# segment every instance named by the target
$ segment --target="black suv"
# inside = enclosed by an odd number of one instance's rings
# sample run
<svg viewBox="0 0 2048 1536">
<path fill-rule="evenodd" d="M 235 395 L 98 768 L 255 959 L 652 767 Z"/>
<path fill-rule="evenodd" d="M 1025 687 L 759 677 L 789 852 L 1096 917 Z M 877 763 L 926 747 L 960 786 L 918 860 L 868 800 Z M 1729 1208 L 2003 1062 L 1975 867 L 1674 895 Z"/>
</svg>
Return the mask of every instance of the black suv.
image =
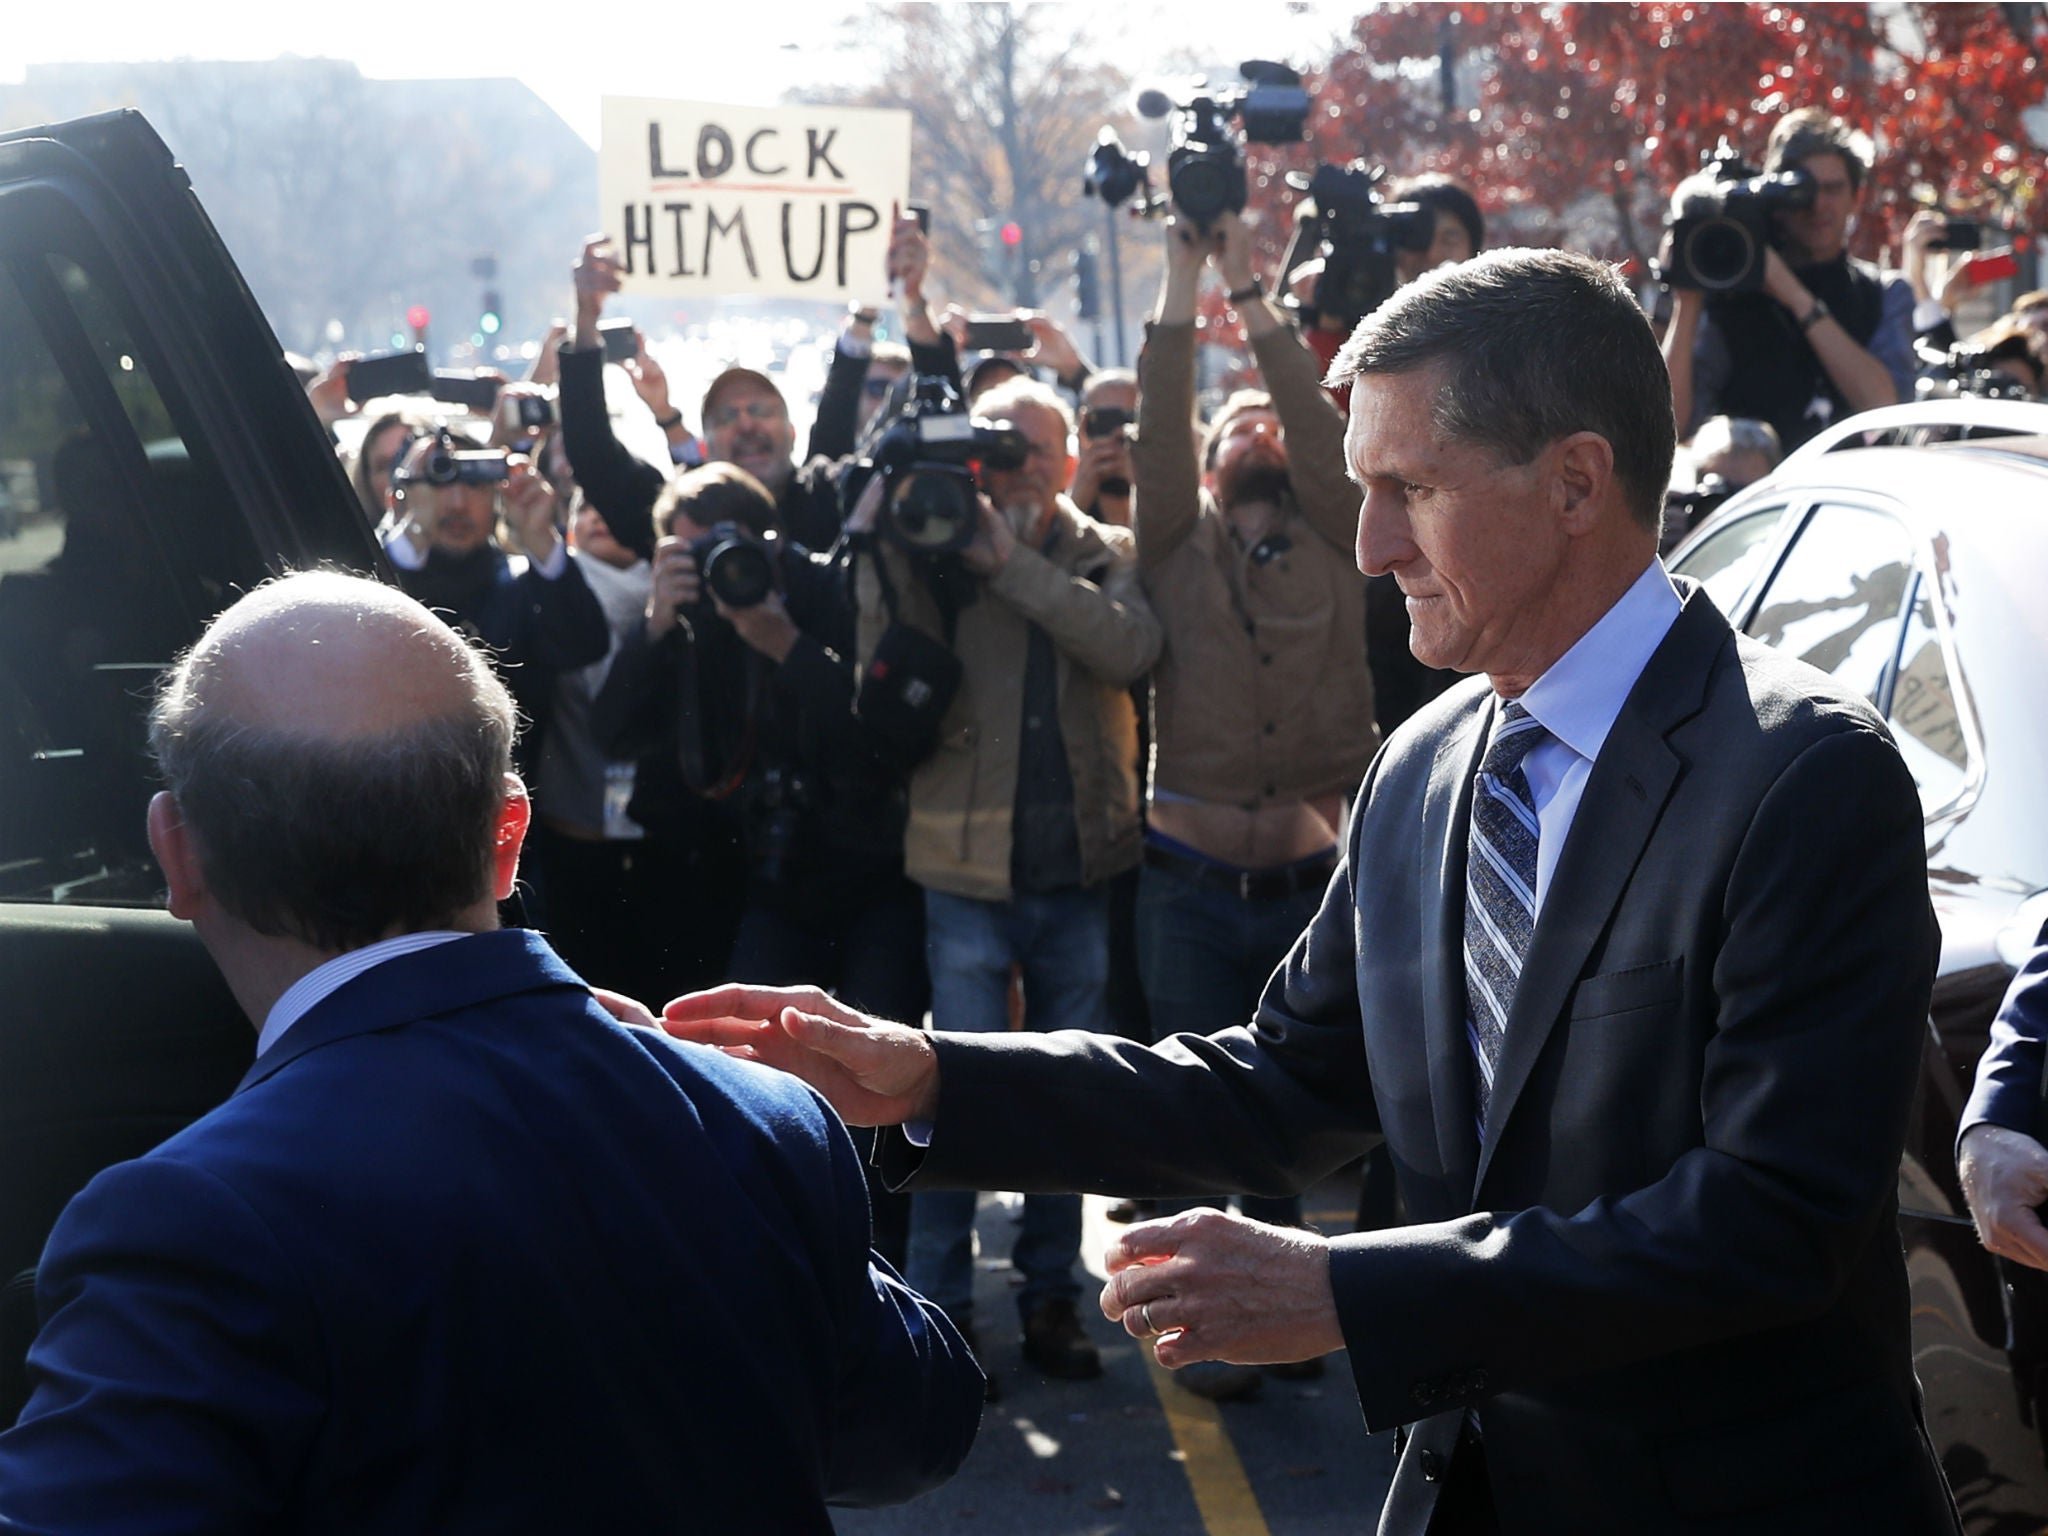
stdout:
<svg viewBox="0 0 2048 1536">
<path fill-rule="evenodd" d="M 227 1096 L 254 1053 L 254 1035 L 191 930 L 161 911 L 161 881 L 142 834 L 151 781 L 142 722 L 157 674 L 236 596 L 275 572 L 325 563 L 387 575 L 376 540 L 278 343 L 171 153 L 138 113 L 121 112 L 0 136 L 0 480 L 15 528 L 0 544 L 0 1284 L 0 1426 L 12 1423 L 23 1402 L 22 1358 L 34 1326 L 30 1274 L 62 1205 L 103 1165 L 140 1154 Z"/>
</svg>

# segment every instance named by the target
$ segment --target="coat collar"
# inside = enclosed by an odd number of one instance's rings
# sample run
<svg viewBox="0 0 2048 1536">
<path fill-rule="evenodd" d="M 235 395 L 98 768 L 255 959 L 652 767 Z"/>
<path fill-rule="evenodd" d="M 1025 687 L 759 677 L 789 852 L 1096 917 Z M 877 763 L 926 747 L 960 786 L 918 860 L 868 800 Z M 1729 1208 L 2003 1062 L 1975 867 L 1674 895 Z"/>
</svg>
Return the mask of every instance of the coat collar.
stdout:
<svg viewBox="0 0 2048 1536">
<path fill-rule="evenodd" d="M 1596 760 L 1548 888 L 1508 1018 L 1473 1189 L 1475 1201 L 1522 1090 L 1599 936 L 1607 929 L 1620 898 L 1687 764 L 1666 738 L 1702 708 L 1715 659 L 1733 641 L 1729 624 L 1690 582 L 1681 592 L 1683 609 L 1633 687 Z M 1462 886 L 1446 888 L 1444 905 L 1462 913 Z M 1460 841 L 1467 835 L 1467 819 L 1459 817 Z"/>
<path fill-rule="evenodd" d="M 251 1066 L 235 1090 L 238 1094 L 264 1081 L 304 1055 L 330 1043 L 528 992 L 559 988 L 588 989 L 585 983 L 559 959 L 538 932 L 510 927 L 475 935 L 385 961 L 338 987 L 293 1024 L 273 1048 Z"/>
</svg>

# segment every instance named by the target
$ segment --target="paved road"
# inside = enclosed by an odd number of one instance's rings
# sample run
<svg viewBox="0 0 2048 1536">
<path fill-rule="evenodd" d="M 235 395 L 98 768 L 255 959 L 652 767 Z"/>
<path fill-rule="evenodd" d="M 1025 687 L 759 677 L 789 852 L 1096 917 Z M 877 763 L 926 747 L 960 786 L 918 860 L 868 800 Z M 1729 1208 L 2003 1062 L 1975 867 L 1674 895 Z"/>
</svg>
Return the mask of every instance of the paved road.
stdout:
<svg viewBox="0 0 2048 1536">
<path fill-rule="evenodd" d="M 1104 1378 L 1082 1383 L 1050 1381 L 1022 1362 L 1014 1329 L 998 1325 L 1015 1316 L 1008 1253 L 1016 1228 L 999 1198 L 984 1195 L 977 1224 L 980 1247 L 976 1303 L 985 1344 L 1004 1396 L 987 1410 L 975 1450 L 952 1483 L 901 1510 L 835 1513 L 842 1536 L 914 1536 L 953 1531 L 1022 1536 L 1335 1536 L 1372 1531 L 1391 1469 L 1391 1435 L 1367 1436 L 1352 1392 L 1346 1356 L 1332 1356 L 1324 1380 L 1305 1384 L 1268 1379 L 1254 1402 L 1214 1405 L 1177 1389 L 1138 1343 L 1102 1317 L 1089 1293 L 1082 1312 L 1104 1356 Z M 1311 1194 L 1309 1215 L 1326 1233 L 1348 1230 L 1356 1183 L 1340 1179 Z M 1095 1271 L 1113 1228 L 1102 1217 L 1107 1201 L 1089 1199 L 1082 1257 Z"/>
</svg>

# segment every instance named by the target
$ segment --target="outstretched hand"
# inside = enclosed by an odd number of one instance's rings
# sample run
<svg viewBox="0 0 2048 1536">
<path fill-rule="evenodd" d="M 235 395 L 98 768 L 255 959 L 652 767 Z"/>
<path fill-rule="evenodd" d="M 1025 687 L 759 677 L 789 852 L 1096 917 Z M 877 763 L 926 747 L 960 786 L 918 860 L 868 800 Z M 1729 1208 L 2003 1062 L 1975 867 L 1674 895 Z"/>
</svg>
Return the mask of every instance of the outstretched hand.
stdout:
<svg viewBox="0 0 2048 1536">
<path fill-rule="evenodd" d="M 908 1120 L 932 1118 L 937 1105 L 938 1067 L 930 1041 L 921 1030 L 859 1013 L 814 987 L 778 988 L 731 984 L 674 999 L 663 1009 L 665 1030 L 675 1037 L 723 1049 L 732 1055 L 760 1062 L 799 1077 L 823 1095 L 847 1124 L 862 1126 L 895 1125 Z"/>
<path fill-rule="evenodd" d="M 2039 1209 L 2048 1199 L 2048 1149 L 2031 1136 L 1984 1122 L 1972 1127 L 1961 1140 L 1958 1169 L 1964 1196 L 1984 1247 L 1993 1253 L 2037 1269 L 2048 1270 L 2048 1229 L 2044 1229 Z"/>
</svg>

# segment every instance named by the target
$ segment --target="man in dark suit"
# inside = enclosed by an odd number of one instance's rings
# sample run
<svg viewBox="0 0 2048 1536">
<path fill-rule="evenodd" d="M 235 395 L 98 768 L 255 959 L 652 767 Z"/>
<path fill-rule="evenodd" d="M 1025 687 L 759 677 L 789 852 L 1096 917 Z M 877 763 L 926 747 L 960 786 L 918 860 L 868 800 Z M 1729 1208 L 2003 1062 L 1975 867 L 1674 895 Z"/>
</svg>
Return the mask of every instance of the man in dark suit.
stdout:
<svg viewBox="0 0 2048 1536">
<path fill-rule="evenodd" d="M 1387 742 L 1361 787 L 1342 868 L 1248 1027 L 1142 1047 L 1087 1035 L 931 1037 L 846 1014 L 818 995 L 713 993 L 671 1004 L 671 1028 L 806 1072 L 851 1118 L 910 1124 L 885 1150 L 915 1182 L 1171 1195 L 1225 1187 L 1272 1195 L 1299 1188 L 1384 1137 L 1412 1225 L 1329 1240 L 1207 1212 L 1131 1228 L 1111 1247 L 1104 1310 L 1156 1344 L 1160 1360 L 1285 1361 L 1348 1345 L 1367 1424 L 1407 1426 L 1382 1532 L 1951 1532 L 1956 1518 L 1920 1416 L 1893 1192 L 1937 948 L 1914 787 L 1875 714 L 1819 674 L 1739 638 L 1697 590 L 1676 591 L 1654 556 L 1673 439 L 1669 383 L 1633 294 L 1604 266 L 1563 252 L 1497 252 L 1420 279 L 1360 326 L 1332 373 L 1354 385 L 1346 451 L 1363 493 L 1359 564 L 1401 583 L 1421 661 L 1484 674 L 1430 703 Z"/>
<path fill-rule="evenodd" d="M 2048 1148 L 2041 1143 L 2044 1061 L 2048 1061 L 2048 925 L 2044 925 L 2028 958 L 2013 979 L 1994 1022 L 1987 1047 L 1978 1064 L 1971 1096 L 1960 1120 L 1958 1167 L 1962 1188 L 1982 1242 L 1991 1252 L 2037 1269 L 2048 1270 L 2048 1228 L 2044 1228 L 2039 1209 L 2048 1202 Z"/>
<path fill-rule="evenodd" d="M 494 902 L 509 893 L 529 812 L 510 760 L 512 700 L 479 654 L 411 598 L 358 578 L 318 573 L 270 583 L 229 609 L 174 671 L 154 712 L 152 740 L 168 789 L 151 804 L 150 831 L 176 914 L 191 920 L 260 1033 L 257 1060 L 230 1101 L 146 1157 L 103 1172 L 62 1216 L 43 1258 L 29 1406 L 0 1443 L 0 1528 L 21 1533 L 308 1531 L 830 1531 L 825 1504 L 905 1499 L 951 1474 L 979 1421 L 982 1378 L 945 1318 L 870 1258 L 862 1171 L 843 1127 L 803 1085 L 611 1020 L 536 933 L 497 929 Z"/>
</svg>

